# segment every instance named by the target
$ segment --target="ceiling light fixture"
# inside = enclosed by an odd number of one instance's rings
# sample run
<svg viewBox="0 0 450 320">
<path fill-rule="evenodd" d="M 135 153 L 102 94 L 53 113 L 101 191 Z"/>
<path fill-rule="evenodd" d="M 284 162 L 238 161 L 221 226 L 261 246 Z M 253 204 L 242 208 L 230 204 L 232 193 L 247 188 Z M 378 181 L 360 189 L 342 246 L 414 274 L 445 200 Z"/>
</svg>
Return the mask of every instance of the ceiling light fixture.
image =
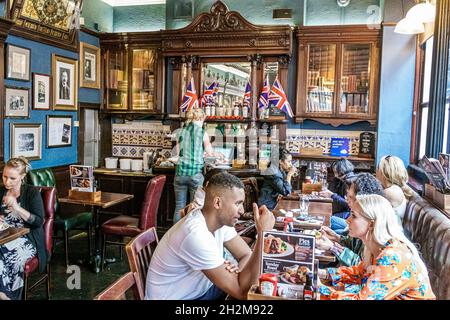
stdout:
<svg viewBox="0 0 450 320">
<path fill-rule="evenodd" d="M 350 0 L 337 0 L 337 5 L 341 7 L 345 7 L 349 5 L 350 4 Z"/>
<path fill-rule="evenodd" d="M 428 23 L 434 21 L 436 8 L 433 4 L 426 2 L 421 3 L 417 4 L 410 9 L 405 16 L 404 11 L 403 0 L 402 3 L 402 7 L 403 19 L 398 22 L 394 31 L 395 32 L 401 34 L 417 34 L 425 32 L 424 23 Z"/>
</svg>

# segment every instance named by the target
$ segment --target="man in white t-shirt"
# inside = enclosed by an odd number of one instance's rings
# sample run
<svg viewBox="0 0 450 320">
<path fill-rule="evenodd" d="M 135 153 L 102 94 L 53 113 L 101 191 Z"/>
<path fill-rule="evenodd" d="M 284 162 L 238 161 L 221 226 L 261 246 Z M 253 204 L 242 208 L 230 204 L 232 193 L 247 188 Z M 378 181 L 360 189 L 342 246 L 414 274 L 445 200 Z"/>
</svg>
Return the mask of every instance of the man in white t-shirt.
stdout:
<svg viewBox="0 0 450 320">
<path fill-rule="evenodd" d="M 275 221 L 273 214 L 264 206 L 258 208 L 256 204 L 252 206 L 258 236 L 253 253 L 248 246 L 236 232 L 234 226 L 244 211 L 243 205 L 245 197 L 244 186 L 238 178 L 228 173 L 218 173 L 211 178 L 206 189 L 204 206 L 191 212 L 171 228 L 160 241 L 152 257 L 147 277 L 145 299 L 211 300 L 221 298 L 226 294 L 238 299 L 246 299 L 250 286 L 258 281 L 261 250 L 261 232 L 273 229 Z M 223 258 L 223 249 L 224 245 L 239 262 L 239 273 L 230 272 L 230 268 Z"/>
</svg>

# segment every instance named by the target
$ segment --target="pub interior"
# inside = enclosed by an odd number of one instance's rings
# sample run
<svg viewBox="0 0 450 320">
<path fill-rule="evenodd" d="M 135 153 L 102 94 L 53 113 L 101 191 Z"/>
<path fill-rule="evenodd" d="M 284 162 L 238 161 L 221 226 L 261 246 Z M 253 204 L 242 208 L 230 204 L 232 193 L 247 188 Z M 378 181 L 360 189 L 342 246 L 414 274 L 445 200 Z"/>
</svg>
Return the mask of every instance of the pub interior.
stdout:
<svg viewBox="0 0 450 320">
<path fill-rule="evenodd" d="M 1 0 L 0 5 L 0 120 L 0 169 L 2 173 L 0 223 L 0 300 L 155 300 L 318 300 L 322 299 L 445 300 L 450 299 L 450 0 L 259 0 L 249 1 L 227 0 Z"/>
</svg>

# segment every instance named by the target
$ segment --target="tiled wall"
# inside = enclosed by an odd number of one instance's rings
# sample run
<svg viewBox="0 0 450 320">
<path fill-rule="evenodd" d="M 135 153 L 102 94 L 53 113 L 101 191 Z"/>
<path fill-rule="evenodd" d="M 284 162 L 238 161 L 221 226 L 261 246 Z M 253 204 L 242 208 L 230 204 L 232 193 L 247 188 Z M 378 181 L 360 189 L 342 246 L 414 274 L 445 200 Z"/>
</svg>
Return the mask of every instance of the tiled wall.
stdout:
<svg viewBox="0 0 450 320">
<path fill-rule="evenodd" d="M 348 131 L 326 130 L 292 129 L 287 129 L 287 148 L 292 153 L 299 153 L 300 148 L 315 148 L 320 147 L 324 149 L 323 154 L 330 154 L 330 145 L 332 137 L 343 137 L 350 138 L 350 156 L 357 156 L 359 151 L 359 140 L 360 134 L 364 131 Z"/>
<path fill-rule="evenodd" d="M 161 122 L 137 121 L 121 124 L 112 124 L 112 155 L 117 157 L 138 158 L 142 158 L 144 153 L 150 151 L 157 149 L 161 150 L 164 156 L 169 157 L 172 148 L 172 144 L 170 136 L 170 126 L 164 126 Z"/>
</svg>

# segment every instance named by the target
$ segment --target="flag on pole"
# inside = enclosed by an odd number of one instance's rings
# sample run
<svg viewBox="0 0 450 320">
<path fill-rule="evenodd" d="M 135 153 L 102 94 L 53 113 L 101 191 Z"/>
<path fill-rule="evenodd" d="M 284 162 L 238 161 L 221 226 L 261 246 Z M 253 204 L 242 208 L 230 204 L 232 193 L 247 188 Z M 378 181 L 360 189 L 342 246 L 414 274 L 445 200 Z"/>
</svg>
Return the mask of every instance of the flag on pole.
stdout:
<svg viewBox="0 0 450 320">
<path fill-rule="evenodd" d="M 280 82 L 279 81 L 277 77 L 276 79 L 272 86 L 268 101 L 269 101 L 269 106 L 273 105 L 284 112 L 285 113 L 291 118 L 293 117 L 293 113 L 290 105 L 288 101 L 285 93 Z"/>
<path fill-rule="evenodd" d="M 183 98 L 183 101 L 180 107 L 180 108 L 182 112 L 186 112 L 190 110 L 192 108 L 198 108 L 198 97 L 195 88 L 193 77 L 192 77 L 190 81 L 188 82 L 186 92 Z"/>
<path fill-rule="evenodd" d="M 201 107 L 202 107 L 209 101 L 213 99 L 214 90 L 216 83 L 214 82 L 212 82 L 210 86 L 206 88 L 206 89 L 203 94 L 201 98 Z"/>
<path fill-rule="evenodd" d="M 264 81 L 263 87 L 259 97 L 258 103 L 258 107 L 260 108 L 264 108 L 264 109 L 268 108 L 269 103 L 268 102 L 269 93 L 270 91 L 268 81 L 268 77 L 267 75 Z"/>
<path fill-rule="evenodd" d="M 250 106 L 251 87 L 250 83 L 248 82 L 247 82 L 245 90 L 244 98 L 243 103 L 244 106 Z"/>
</svg>

